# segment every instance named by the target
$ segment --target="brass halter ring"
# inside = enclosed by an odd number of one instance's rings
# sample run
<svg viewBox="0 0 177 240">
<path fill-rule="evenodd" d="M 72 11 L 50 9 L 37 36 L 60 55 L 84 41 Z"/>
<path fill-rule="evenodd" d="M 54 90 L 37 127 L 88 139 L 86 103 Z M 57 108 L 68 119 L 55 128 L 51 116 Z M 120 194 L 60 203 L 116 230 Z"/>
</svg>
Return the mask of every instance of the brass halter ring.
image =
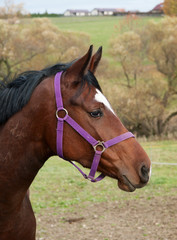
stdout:
<svg viewBox="0 0 177 240">
<path fill-rule="evenodd" d="M 58 120 L 62 120 L 63 121 L 64 119 L 65 121 L 68 116 L 68 112 L 65 108 L 61 107 L 57 109 L 56 112 L 56 117 Z M 62 118 L 58 116 L 60 115 L 58 115 L 60 111 L 64 111 L 65 112 L 65 116 Z"/>
<path fill-rule="evenodd" d="M 104 145 L 104 142 L 102 141 L 97 141 L 99 142 L 95 145 L 93 147 L 96 153 L 96 151 L 98 151 L 102 154 L 105 150 L 106 149 Z M 99 146 L 103 149 L 101 150 L 97 150 L 98 145 Z"/>
</svg>

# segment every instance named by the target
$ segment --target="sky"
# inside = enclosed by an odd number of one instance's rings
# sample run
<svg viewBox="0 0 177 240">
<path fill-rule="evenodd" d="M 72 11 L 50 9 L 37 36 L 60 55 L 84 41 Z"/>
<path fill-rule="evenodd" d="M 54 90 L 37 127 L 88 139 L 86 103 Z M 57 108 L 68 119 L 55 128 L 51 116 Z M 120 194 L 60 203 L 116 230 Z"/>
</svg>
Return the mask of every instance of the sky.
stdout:
<svg viewBox="0 0 177 240">
<path fill-rule="evenodd" d="M 24 3 L 24 7 L 27 12 L 32 13 L 36 12 L 35 13 L 39 12 L 42 13 L 46 11 L 49 13 L 63 13 L 67 9 L 80 9 L 91 10 L 94 8 L 123 8 L 128 11 L 131 10 L 147 11 L 151 10 L 158 4 L 164 1 L 162 0 L 86 0 L 88 1 L 80 0 L 14 0 L 13 2 L 16 4 L 20 3 Z M 4 5 L 4 0 L 0 0 L 0 6 Z"/>
</svg>

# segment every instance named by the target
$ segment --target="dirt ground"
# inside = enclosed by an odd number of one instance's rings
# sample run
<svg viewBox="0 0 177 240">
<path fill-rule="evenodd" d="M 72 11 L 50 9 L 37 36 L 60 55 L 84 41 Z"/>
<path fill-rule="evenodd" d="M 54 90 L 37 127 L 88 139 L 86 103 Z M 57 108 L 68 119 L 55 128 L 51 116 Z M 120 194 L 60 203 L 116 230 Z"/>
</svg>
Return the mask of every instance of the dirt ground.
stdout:
<svg viewBox="0 0 177 240">
<path fill-rule="evenodd" d="M 112 240 L 177 240 L 177 194 L 176 196 L 154 197 L 148 200 L 146 199 L 140 199 L 121 202 L 100 203 L 94 204 L 89 203 L 84 207 L 77 207 L 74 212 L 68 212 L 62 210 L 54 213 L 50 208 L 41 214 L 36 215 L 38 227 L 37 232 L 37 240 Z"/>
</svg>

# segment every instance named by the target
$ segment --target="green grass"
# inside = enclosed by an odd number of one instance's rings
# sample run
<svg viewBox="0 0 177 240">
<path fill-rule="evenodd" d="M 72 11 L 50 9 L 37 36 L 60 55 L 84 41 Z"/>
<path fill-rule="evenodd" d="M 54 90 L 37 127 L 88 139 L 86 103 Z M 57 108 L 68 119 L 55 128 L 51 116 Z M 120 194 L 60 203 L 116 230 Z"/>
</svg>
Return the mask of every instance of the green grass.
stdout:
<svg viewBox="0 0 177 240">
<path fill-rule="evenodd" d="M 112 16 L 108 17 L 102 16 L 104 17 L 67 17 L 51 18 L 52 22 L 56 25 L 62 30 L 77 32 L 82 32 L 88 34 L 90 37 L 90 44 L 93 44 L 95 48 L 97 48 L 101 46 L 103 46 L 104 50 L 104 54 L 105 56 L 109 56 L 108 49 L 109 49 L 110 39 L 118 34 L 118 30 L 114 27 L 119 25 L 121 21 L 125 21 L 125 17 L 114 17 Z M 160 17 L 140 17 L 139 22 L 140 26 L 144 26 L 150 20 L 152 20 L 159 21 Z"/>
<path fill-rule="evenodd" d="M 118 18 L 108 17 L 107 18 L 103 17 L 86 17 L 82 18 L 80 17 L 76 18 L 76 17 L 67 18 L 63 17 L 64 18 L 54 18 L 53 21 L 60 29 L 65 30 L 77 32 L 82 32 L 87 33 L 90 37 L 90 43 L 94 45 L 97 49 L 99 46 L 103 46 L 106 50 L 108 49 L 109 41 L 110 37 L 115 33 L 114 28 L 114 27 L 118 22 Z"/>
<path fill-rule="evenodd" d="M 177 163 L 177 143 L 174 141 L 161 141 L 159 142 L 152 142 L 150 145 L 149 143 L 144 145 L 144 147 L 148 154 L 152 160 L 152 162 L 169 163 Z M 177 166 L 171 165 L 162 165 L 152 164 L 153 168 L 152 171 L 152 175 L 151 184 L 154 189 L 157 189 L 163 187 L 163 192 L 165 191 L 167 192 L 173 188 L 176 188 L 177 178 Z"/>
<path fill-rule="evenodd" d="M 126 193 L 117 188 L 117 181 L 109 178 L 106 178 L 100 182 L 96 183 L 92 183 L 84 179 L 74 167 L 67 162 L 56 157 L 53 157 L 47 161 L 43 168 L 41 169 L 31 187 L 31 198 L 34 210 L 38 213 L 41 209 L 48 208 L 56 208 L 72 210 L 79 204 L 84 206 L 86 203 L 93 202 L 120 201 L 130 199 L 137 199 L 143 197 L 148 200 L 152 198 L 156 194 L 161 196 L 171 194 L 177 194 L 177 166 L 156 165 L 152 163 L 152 174 L 150 182 L 147 186 L 132 193 Z M 158 142 L 147 142 L 142 144 L 153 162 L 177 162 L 176 155 L 177 157 L 177 143 L 174 141 L 160 141 Z M 89 172 L 85 168 L 84 171 Z"/>
</svg>

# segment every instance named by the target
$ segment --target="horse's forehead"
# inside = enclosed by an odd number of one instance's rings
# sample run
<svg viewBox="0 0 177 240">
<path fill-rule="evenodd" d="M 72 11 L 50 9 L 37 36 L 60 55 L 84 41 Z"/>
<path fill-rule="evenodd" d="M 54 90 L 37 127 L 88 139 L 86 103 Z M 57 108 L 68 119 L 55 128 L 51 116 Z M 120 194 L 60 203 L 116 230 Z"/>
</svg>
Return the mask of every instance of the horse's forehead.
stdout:
<svg viewBox="0 0 177 240">
<path fill-rule="evenodd" d="M 102 103 L 114 114 L 115 114 L 115 113 L 107 99 L 97 88 L 96 91 L 96 92 L 94 97 L 96 101 Z"/>
</svg>

